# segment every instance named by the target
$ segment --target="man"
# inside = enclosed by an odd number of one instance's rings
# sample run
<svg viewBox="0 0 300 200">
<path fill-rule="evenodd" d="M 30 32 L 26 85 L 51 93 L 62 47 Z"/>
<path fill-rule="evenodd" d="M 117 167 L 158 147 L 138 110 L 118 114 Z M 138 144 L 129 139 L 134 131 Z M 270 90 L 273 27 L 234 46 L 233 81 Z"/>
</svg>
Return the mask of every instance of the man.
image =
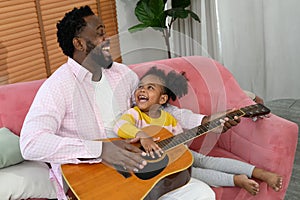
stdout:
<svg viewBox="0 0 300 200">
<path fill-rule="evenodd" d="M 104 23 L 93 13 L 89 7 L 74 8 L 71 12 L 65 14 L 64 18 L 57 23 L 57 34 L 59 45 L 69 60 L 53 73 L 44 83 L 39 90 L 27 115 L 22 128 L 20 142 L 21 151 L 25 159 L 42 161 L 51 163 L 51 169 L 52 175 L 57 182 L 58 199 L 65 199 L 64 193 L 62 189 L 63 182 L 60 169 L 60 163 L 97 163 L 102 162 L 109 165 L 118 165 L 129 171 L 137 171 L 144 168 L 147 163 L 141 156 L 144 152 L 124 141 L 110 142 L 103 142 L 94 140 L 115 136 L 112 130 L 115 118 L 131 106 L 131 97 L 138 83 L 138 76 L 125 65 L 113 62 L 109 50 L 109 40 L 106 35 Z M 214 193 L 207 185 L 199 181 L 191 180 L 192 181 L 183 187 L 162 196 L 162 199 L 172 199 L 172 195 L 182 199 L 214 199 Z M 175 107 L 170 107 L 170 112 L 180 120 L 185 120 L 187 127 L 193 127 L 199 124 L 204 119 L 203 115 L 194 114 L 186 110 L 180 110 Z M 232 120 L 225 122 L 226 129 L 237 124 L 240 120 Z"/>
</svg>

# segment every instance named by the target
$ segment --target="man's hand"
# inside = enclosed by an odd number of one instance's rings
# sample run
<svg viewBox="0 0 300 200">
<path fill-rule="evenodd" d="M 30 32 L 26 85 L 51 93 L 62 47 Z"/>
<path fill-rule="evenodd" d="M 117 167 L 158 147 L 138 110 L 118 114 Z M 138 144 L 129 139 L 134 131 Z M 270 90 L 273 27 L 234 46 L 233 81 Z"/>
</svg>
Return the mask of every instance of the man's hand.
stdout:
<svg viewBox="0 0 300 200">
<path fill-rule="evenodd" d="M 220 119 L 222 130 L 218 131 L 224 133 L 225 132 L 233 126 L 236 126 L 239 122 L 240 124 L 240 117 L 236 116 L 233 117 L 233 119 L 226 117 L 226 114 L 231 112 L 235 110 L 236 109 L 234 109 L 224 112 L 220 112 L 209 116 L 205 116 L 203 119 L 201 124 L 204 124 L 215 119 L 220 118 Z M 217 131 L 219 130 L 218 128 Z"/>
<path fill-rule="evenodd" d="M 115 165 L 122 166 L 125 170 L 137 172 L 139 169 L 143 169 L 147 163 L 142 157 L 142 155 L 145 156 L 145 152 L 143 152 L 138 148 L 128 143 L 130 142 L 126 140 L 114 140 L 116 141 L 104 142 L 103 142 L 101 158 L 102 158 L 103 162 L 109 165 Z"/>
<path fill-rule="evenodd" d="M 228 119 L 230 118 L 226 117 L 222 120 L 225 120 L 222 122 L 221 120 L 222 125 L 223 123 L 223 128 L 222 133 L 224 133 L 225 132 L 233 126 L 236 126 L 239 122 L 240 124 L 240 117 L 236 116 L 235 115 L 233 119 Z"/>
<path fill-rule="evenodd" d="M 254 99 L 253 100 L 257 103 L 264 104 L 264 100 L 260 97 L 256 95 Z"/>
</svg>

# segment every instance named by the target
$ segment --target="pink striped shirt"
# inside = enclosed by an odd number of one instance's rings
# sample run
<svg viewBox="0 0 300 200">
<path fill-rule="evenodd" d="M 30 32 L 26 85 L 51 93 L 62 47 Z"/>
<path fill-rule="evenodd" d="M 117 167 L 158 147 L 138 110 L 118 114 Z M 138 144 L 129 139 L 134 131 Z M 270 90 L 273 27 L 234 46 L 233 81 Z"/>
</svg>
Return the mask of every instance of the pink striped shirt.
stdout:
<svg viewBox="0 0 300 200">
<path fill-rule="evenodd" d="M 60 164 L 65 163 L 77 163 L 88 162 L 90 163 L 101 162 L 102 142 L 94 141 L 96 139 L 106 138 L 106 135 L 100 113 L 95 100 L 95 87 L 92 81 L 92 74 L 87 70 L 71 58 L 67 58 L 69 60 L 53 73 L 44 83 L 38 91 L 24 122 L 21 132 L 20 141 L 20 146 L 22 154 L 25 159 L 42 161 L 51 163 L 52 167 L 52 172 L 57 180 L 62 186 L 62 179 L 60 169 Z M 114 62 L 110 69 L 102 69 L 110 85 L 119 109 L 118 113 L 122 113 L 129 109 L 134 91 L 138 84 L 139 80 L 136 74 L 125 65 Z M 191 128 L 196 126 L 201 122 L 203 115 L 195 114 L 188 110 L 180 109 L 173 106 L 168 106 L 167 110 L 182 124 L 183 128 Z M 87 161 L 82 161 L 77 158 L 91 158 Z"/>
<path fill-rule="evenodd" d="M 102 143 L 92 140 L 106 138 L 106 134 L 104 130 L 101 115 L 96 105 L 95 98 L 95 89 L 92 80 L 92 74 L 87 70 L 72 59 L 69 58 L 66 64 L 62 65 L 55 73 L 46 80 L 39 90 L 29 111 L 24 122 L 21 133 L 20 144 L 23 155 L 25 159 L 38 160 L 52 163 L 78 163 L 82 162 L 77 158 L 97 158 L 101 155 Z M 121 114 L 131 106 L 131 97 L 135 88 L 138 83 L 137 75 L 126 66 L 118 63 L 113 63 L 112 68 L 103 70 L 111 86 L 119 107 Z M 100 158 L 89 162 L 101 162 Z"/>
<path fill-rule="evenodd" d="M 26 117 L 21 131 L 20 144 L 21 150 L 24 158 L 30 160 L 37 160 L 51 163 L 50 177 L 57 183 L 58 199 L 65 199 L 64 192 L 62 186 L 63 184 L 60 167 L 60 163 L 75 163 L 88 162 L 90 163 L 101 162 L 100 156 L 102 151 L 102 142 L 94 141 L 96 139 L 106 138 L 101 115 L 95 101 L 95 86 L 92 81 L 92 74 L 70 57 L 67 62 L 58 69 L 46 80 L 37 93 L 33 103 Z M 125 111 L 130 107 L 132 94 L 138 83 L 138 76 L 126 66 L 118 63 L 113 63 L 112 69 L 104 69 L 103 72 L 108 80 L 121 113 Z M 77 158 L 91 158 L 87 161 L 82 161 Z"/>
</svg>

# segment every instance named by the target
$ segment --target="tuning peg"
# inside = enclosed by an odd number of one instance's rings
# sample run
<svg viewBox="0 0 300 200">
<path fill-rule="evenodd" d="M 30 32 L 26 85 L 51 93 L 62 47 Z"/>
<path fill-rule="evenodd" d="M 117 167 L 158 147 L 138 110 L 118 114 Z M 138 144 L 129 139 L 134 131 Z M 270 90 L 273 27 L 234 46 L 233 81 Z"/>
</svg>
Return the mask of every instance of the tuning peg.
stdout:
<svg viewBox="0 0 300 200">
<path fill-rule="evenodd" d="M 252 117 L 252 121 L 254 122 L 257 121 L 258 118 L 255 116 L 256 117 Z"/>
</svg>

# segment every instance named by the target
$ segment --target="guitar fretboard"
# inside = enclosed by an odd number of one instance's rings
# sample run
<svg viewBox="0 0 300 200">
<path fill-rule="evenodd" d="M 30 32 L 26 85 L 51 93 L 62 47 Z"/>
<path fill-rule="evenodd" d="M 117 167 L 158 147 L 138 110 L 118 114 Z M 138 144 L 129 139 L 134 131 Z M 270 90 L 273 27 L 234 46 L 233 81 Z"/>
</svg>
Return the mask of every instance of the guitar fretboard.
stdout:
<svg viewBox="0 0 300 200">
<path fill-rule="evenodd" d="M 165 151 L 187 142 L 198 137 L 207 133 L 213 129 L 221 125 L 221 124 L 220 120 L 225 118 L 223 117 L 228 117 L 229 119 L 233 119 L 235 115 L 236 116 L 241 117 L 243 116 L 252 117 L 270 113 L 270 110 L 264 106 L 260 104 L 255 104 L 230 112 L 225 115 L 208 122 L 204 124 L 183 132 L 181 133 L 168 138 L 157 143 L 160 148 Z"/>
</svg>

